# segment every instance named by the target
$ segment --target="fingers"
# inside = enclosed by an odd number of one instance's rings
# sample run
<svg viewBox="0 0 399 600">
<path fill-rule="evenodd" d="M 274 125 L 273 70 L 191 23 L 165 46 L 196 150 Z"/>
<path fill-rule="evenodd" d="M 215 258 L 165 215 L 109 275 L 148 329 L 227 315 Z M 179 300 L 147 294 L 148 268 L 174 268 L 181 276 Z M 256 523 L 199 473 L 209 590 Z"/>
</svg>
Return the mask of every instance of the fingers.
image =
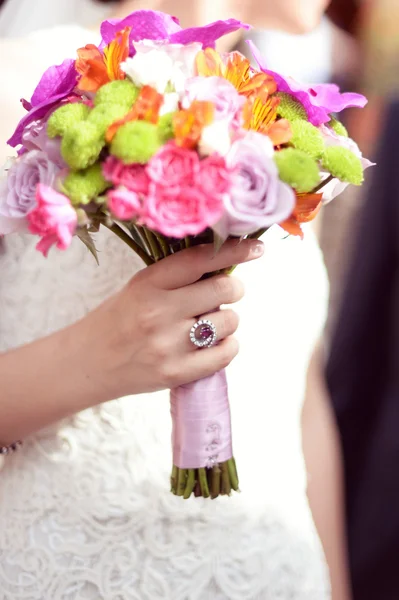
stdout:
<svg viewBox="0 0 399 600">
<path fill-rule="evenodd" d="M 185 250 L 169 257 L 150 267 L 147 272 L 152 284 L 157 287 L 170 290 L 179 288 L 197 282 L 204 274 L 224 269 L 259 258 L 264 254 L 264 244 L 258 240 L 227 241 L 216 255 L 212 243 Z"/>
<path fill-rule="evenodd" d="M 193 318 L 218 309 L 220 306 L 237 302 L 243 298 L 244 294 L 244 287 L 241 281 L 233 276 L 222 275 L 210 278 L 196 283 L 181 289 L 170 292 L 172 301 L 178 312 L 185 318 Z"/>
<path fill-rule="evenodd" d="M 218 344 L 222 340 L 232 335 L 237 331 L 239 324 L 239 317 L 237 313 L 230 309 L 226 309 L 201 316 L 201 319 L 208 320 L 212 322 L 216 329 L 217 339 Z M 183 352 L 190 351 L 199 351 L 200 349 L 191 342 L 189 335 L 193 323 L 191 319 L 190 321 L 185 322 L 182 328 L 182 336 L 186 343 L 181 345 Z M 201 350 L 206 350 L 205 348 Z"/>
<path fill-rule="evenodd" d="M 183 384 L 198 380 L 209 376 L 227 367 L 237 355 L 239 350 L 239 345 L 237 340 L 233 337 L 228 337 L 219 344 L 211 348 L 202 349 L 195 352 L 187 353 L 181 363 L 179 377 L 181 382 L 183 378 Z"/>
</svg>

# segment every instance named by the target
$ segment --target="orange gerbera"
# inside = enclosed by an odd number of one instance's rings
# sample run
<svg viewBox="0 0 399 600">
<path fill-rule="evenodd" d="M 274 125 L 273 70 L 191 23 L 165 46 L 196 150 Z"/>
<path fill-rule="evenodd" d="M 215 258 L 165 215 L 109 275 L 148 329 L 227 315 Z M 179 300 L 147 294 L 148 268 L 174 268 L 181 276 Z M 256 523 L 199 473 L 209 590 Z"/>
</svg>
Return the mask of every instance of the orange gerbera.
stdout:
<svg viewBox="0 0 399 600">
<path fill-rule="evenodd" d="M 214 106 L 212 102 L 194 101 L 188 109 L 181 110 L 174 116 L 173 125 L 175 136 L 175 141 L 178 146 L 189 149 L 194 148 L 199 142 L 203 128 L 213 122 L 214 113 Z"/>
<path fill-rule="evenodd" d="M 108 129 L 106 135 L 107 142 L 110 143 L 120 127 L 126 123 L 137 120 L 143 120 L 154 124 L 158 123 L 160 109 L 163 102 L 163 96 L 150 86 L 143 86 L 133 107 L 127 114 L 126 116 L 112 124 Z"/>
<path fill-rule="evenodd" d="M 79 87 L 82 91 L 95 92 L 102 86 L 111 81 L 125 79 L 125 74 L 121 68 L 121 63 L 125 61 L 129 55 L 129 37 L 131 28 L 125 28 L 123 31 L 118 33 L 114 41 L 105 48 L 103 54 L 95 45 L 90 44 L 78 50 L 78 58 L 75 64 L 76 69 L 81 76 L 79 83 Z"/>
<path fill-rule="evenodd" d="M 303 238 L 303 232 L 300 226 L 303 223 L 310 222 L 315 219 L 322 205 L 322 200 L 323 194 L 315 193 L 317 194 L 297 194 L 296 199 L 296 206 L 290 218 L 279 225 L 290 234 Z"/>
<path fill-rule="evenodd" d="M 196 58 L 196 64 L 198 75 L 203 76 L 215 76 L 222 77 L 228 80 L 237 90 L 242 95 L 249 96 L 258 91 L 262 90 L 269 95 L 277 91 L 277 86 L 275 81 L 272 76 L 261 72 L 254 73 L 248 59 L 238 52 L 232 52 L 225 64 L 220 54 L 210 47 L 203 51 L 199 52 Z"/>
</svg>

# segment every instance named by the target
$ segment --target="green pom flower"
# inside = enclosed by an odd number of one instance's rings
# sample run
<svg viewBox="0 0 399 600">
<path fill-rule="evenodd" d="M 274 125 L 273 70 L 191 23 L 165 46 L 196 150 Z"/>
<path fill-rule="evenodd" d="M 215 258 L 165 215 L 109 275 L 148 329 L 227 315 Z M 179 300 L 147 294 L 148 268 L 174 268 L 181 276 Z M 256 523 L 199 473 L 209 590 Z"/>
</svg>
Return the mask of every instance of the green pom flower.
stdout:
<svg viewBox="0 0 399 600">
<path fill-rule="evenodd" d="M 348 131 L 347 130 L 343 124 L 338 120 L 334 118 L 332 118 L 327 124 L 327 126 L 331 128 L 336 134 L 345 137 L 349 137 Z"/>
<path fill-rule="evenodd" d="M 88 122 L 84 122 L 74 125 L 68 129 L 63 138 L 61 146 L 61 153 L 65 161 L 69 167 L 75 170 L 85 169 L 96 162 L 105 144 L 105 141 L 100 128 Z"/>
<path fill-rule="evenodd" d="M 301 150 L 313 158 L 317 160 L 323 156 L 325 147 L 323 137 L 319 129 L 308 122 L 303 120 L 297 120 L 290 123 L 293 134 L 293 136 L 290 141 L 290 144 L 299 150 Z"/>
<path fill-rule="evenodd" d="M 104 136 L 109 126 L 121 119 L 128 113 L 129 109 L 124 104 L 101 104 L 93 109 L 88 117 L 87 122 L 91 123 L 97 128 L 99 136 Z"/>
<path fill-rule="evenodd" d="M 157 126 L 153 124 L 143 121 L 134 121 L 126 124 L 119 128 L 111 144 L 110 153 L 118 158 L 125 164 L 139 163 L 146 164 L 162 145 Z"/>
<path fill-rule="evenodd" d="M 139 93 L 139 89 L 130 80 L 126 79 L 124 80 L 116 80 L 102 86 L 98 91 L 95 97 L 94 102 L 95 106 L 99 106 L 106 103 L 107 105 L 114 104 L 124 105 L 127 109 L 131 108 L 137 99 Z"/>
<path fill-rule="evenodd" d="M 168 113 L 160 117 L 158 124 L 159 132 L 159 136 L 162 143 L 165 143 L 170 140 L 174 138 L 173 120 L 175 113 Z"/>
<path fill-rule="evenodd" d="M 327 148 L 326 148 L 322 163 L 324 168 L 334 176 L 343 182 L 359 186 L 364 182 L 364 174 L 362 164 L 360 158 L 355 155 L 351 150 L 338 146 L 332 146 Z"/>
<path fill-rule="evenodd" d="M 82 103 L 71 103 L 63 106 L 53 112 L 48 121 L 47 129 L 47 133 L 50 138 L 53 138 L 57 136 L 63 136 L 70 127 L 85 120 L 90 112 L 90 108 L 86 105 Z"/>
<path fill-rule="evenodd" d="M 307 121 L 308 119 L 306 111 L 302 104 L 289 94 L 284 92 L 281 92 L 276 95 L 280 100 L 277 112 L 279 116 L 288 120 L 291 122 L 301 119 Z"/>
<path fill-rule="evenodd" d="M 302 151 L 292 148 L 288 148 L 275 153 L 274 157 L 278 168 L 281 180 L 288 184 L 300 193 L 306 193 L 311 191 L 317 186 L 320 181 L 320 176 L 318 166 L 316 161 Z"/>
<path fill-rule="evenodd" d="M 102 173 L 102 168 L 100 163 L 97 163 L 85 170 L 72 172 L 68 174 L 63 183 L 63 191 L 70 199 L 73 204 L 87 204 L 95 199 L 112 185 L 106 181 Z"/>
</svg>

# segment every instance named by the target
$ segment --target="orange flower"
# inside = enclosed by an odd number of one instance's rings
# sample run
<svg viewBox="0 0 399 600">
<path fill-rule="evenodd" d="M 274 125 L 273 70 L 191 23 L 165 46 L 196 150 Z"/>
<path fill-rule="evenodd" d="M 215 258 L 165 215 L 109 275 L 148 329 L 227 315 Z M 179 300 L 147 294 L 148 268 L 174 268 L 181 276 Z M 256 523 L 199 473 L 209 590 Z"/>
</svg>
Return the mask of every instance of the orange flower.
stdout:
<svg viewBox="0 0 399 600">
<path fill-rule="evenodd" d="M 277 86 L 275 80 L 269 75 L 261 72 L 253 73 L 249 60 L 238 52 L 232 52 L 225 65 L 219 53 L 209 47 L 203 51 L 199 52 L 196 58 L 196 64 L 198 75 L 203 76 L 214 76 L 223 77 L 229 81 L 237 90 L 242 95 L 249 96 L 258 91 L 263 90 L 268 95 L 277 92 Z"/>
<path fill-rule="evenodd" d="M 248 99 L 244 107 L 244 128 L 254 130 L 265 134 L 265 130 L 277 119 L 277 108 L 280 100 L 276 98 L 268 98 L 261 94 L 259 95 L 254 95 Z"/>
<path fill-rule="evenodd" d="M 121 64 L 129 57 L 129 38 L 131 30 L 131 27 L 127 27 L 121 32 L 117 33 L 116 39 L 107 46 L 104 50 L 104 61 L 107 69 L 107 73 L 110 81 L 125 79 L 126 75 L 121 68 Z"/>
<path fill-rule="evenodd" d="M 297 194 L 296 199 L 297 201 L 296 206 L 291 217 L 279 225 L 291 235 L 300 236 L 303 240 L 303 232 L 300 226 L 303 223 L 310 222 L 315 219 L 322 205 L 322 194 L 316 193 L 318 194 Z"/>
<path fill-rule="evenodd" d="M 140 91 L 139 95 L 133 107 L 126 116 L 112 124 L 108 129 L 106 135 L 107 142 L 110 143 L 120 127 L 126 123 L 137 120 L 143 120 L 155 124 L 158 122 L 160 109 L 163 102 L 163 96 L 150 86 L 143 86 Z"/>
<path fill-rule="evenodd" d="M 76 61 L 75 66 L 77 71 L 81 76 L 79 83 L 79 88 L 83 91 L 93 92 L 98 90 L 103 85 L 109 82 L 109 79 L 103 57 L 99 49 L 94 45 L 90 44 L 78 50 L 78 58 Z"/>
<path fill-rule="evenodd" d="M 129 37 L 131 28 L 126 28 L 122 32 L 118 33 L 115 40 L 105 48 L 103 53 L 94 45 L 90 44 L 78 50 L 78 58 L 75 64 L 76 69 L 81 76 L 79 83 L 79 87 L 82 91 L 95 92 L 102 86 L 111 81 L 119 79 L 124 79 L 125 75 L 120 67 L 121 63 L 129 56 Z"/>
<path fill-rule="evenodd" d="M 176 144 L 181 147 L 188 149 L 194 148 L 199 142 L 203 128 L 208 125 L 213 121 L 214 111 L 214 105 L 210 102 L 194 101 L 189 108 L 185 110 L 181 110 L 174 116 L 173 123 Z"/>
</svg>

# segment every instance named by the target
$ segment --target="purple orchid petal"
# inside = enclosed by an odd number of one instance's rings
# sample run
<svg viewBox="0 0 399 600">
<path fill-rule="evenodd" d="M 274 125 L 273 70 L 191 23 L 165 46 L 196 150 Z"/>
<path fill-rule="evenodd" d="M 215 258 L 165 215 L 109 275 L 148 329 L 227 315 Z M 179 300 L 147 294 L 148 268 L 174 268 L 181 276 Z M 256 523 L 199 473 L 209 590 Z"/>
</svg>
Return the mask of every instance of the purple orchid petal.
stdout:
<svg viewBox="0 0 399 600">
<path fill-rule="evenodd" d="M 182 30 L 177 18 L 158 11 L 146 10 L 139 10 L 122 19 L 113 19 L 104 21 L 101 26 L 102 44 L 108 45 L 114 40 L 118 32 L 127 27 L 131 27 L 132 31 L 130 37 L 130 42 L 139 41 L 143 39 L 158 40 L 166 40 L 171 35 Z"/>
<path fill-rule="evenodd" d="M 333 84 L 318 84 L 320 85 L 315 85 L 310 88 L 310 93 L 315 92 L 317 96 L 313 96 L 313 103 L 322 106 L 328 106 L 331 113 L 337 113 L 349 107 L 356 107 L 363 108 L 367 103 L 367 98 L 361 94 L 353 93 L 340 93 L 339 87 Z"/>
<path fill-rule="evenodd" d="M 32 108 L 29 112 L 19 123 L 14 133 L 7 143 L 12 147 L 15 147 L 22 143 L 22 135 L 25 127 L 34 121 L 43 118 L 49 111 L 52 108 L 71 93 L 76 85 L 77 75 L 75 68 L 75 61 L 72 59 L 66 59 L 62 65 L 51 67 L 46 71 L 34 92 L 31 101 Z"/>
<path fill-rule="evenodd" d="M 331 114 L 340 112 L 346 108 L 353 107 L 363 107 L 367 104 L 367 100 L 363 95 L 352 93 L 341 93 L 338 86 L 331 84 L 322 84 L 311 86 L 297 82 L 290 77 L 284 77 L 277 73 L 266 68 L 265 62 L 259 51 L 253 42 L 249 40 L 247 42 L 260 69 L 274 78 L 277 84 L 278 91 L 288 93 L 297 99 L 304 107 L 307 113 L 309 120 L 313 125 L 319 126 L 331 120 Z"/>
<path fill-rule="evenodd" d="M 212 23 L 203 27 L 196 27 L 185 29 L 173 34 L 169 38 L 170 43 L 177 43 L 185 45 L 195 42 L 202 43 L 203 47 L 214 47 L 216 41 L 223 36 L 243 28 L 247 30 L 252 27 L 235 19 L 229 19 L 224 21 L 220 20 Z"/>
<path fill-rule="evenodd" d="M 35 107 L 43 103 L 47 100 L 51 101 L 53 97 L 62 94 L 66 96 L 68 94 L 73 90 L 76 84 L 77 74 L 75 67 L 75 60 L 71 59 L 66 59 L 61 65 L 55 66 L 51 66 L 43 75 L 31 98 L 31 105 Z"/>
</svg>

